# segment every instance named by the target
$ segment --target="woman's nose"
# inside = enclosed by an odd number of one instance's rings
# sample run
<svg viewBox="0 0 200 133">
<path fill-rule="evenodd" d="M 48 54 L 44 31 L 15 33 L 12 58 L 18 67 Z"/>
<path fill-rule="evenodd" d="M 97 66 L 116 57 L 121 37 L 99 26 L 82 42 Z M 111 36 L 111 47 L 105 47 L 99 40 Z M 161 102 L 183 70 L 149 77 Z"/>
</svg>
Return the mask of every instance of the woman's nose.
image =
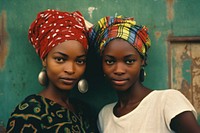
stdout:
<svg viewBox="0 0 200 133">
<path fill-rule="evenodd" d="M 69 74 L 74 74 L 75 72 L 75 66 L 73 62 L 66 62 L 64 69 L 65 72 Z"/>
<path fill-rule="evenodd" d="M 115 68 L 114 73 L 118 75 L 121 75 L 125 73 L 125 68 L 123 63 L 122 62 L 118 62 L 118 64 L 117 62 Z"/>
</svg>

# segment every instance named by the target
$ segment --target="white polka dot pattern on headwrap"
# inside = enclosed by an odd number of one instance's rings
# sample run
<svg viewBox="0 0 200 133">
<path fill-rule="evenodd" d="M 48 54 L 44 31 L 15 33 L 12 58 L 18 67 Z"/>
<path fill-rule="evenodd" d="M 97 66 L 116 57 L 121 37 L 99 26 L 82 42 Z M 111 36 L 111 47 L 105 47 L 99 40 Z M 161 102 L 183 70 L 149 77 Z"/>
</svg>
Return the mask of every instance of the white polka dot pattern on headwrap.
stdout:
<svg viewBox="0 0 200 133">
<path fill-rule="evenodd" d="M 48 10 L 38 13 L 36 20 L 30 25 L 28 36 L 30 41 L 38 54 L 42 60 L 45 57 L 51 49 L 61 43 L 67 40 L 76 40 L 80 42 L 84 47 L 86 49 L 88 49 L 87 33 L 85 24 L 84 19 L 81 13 L 77 11 L 71 13 L 67 12 L 63 12 L 56 10 L 52 10 L 48 9 Z"/>
</svg>

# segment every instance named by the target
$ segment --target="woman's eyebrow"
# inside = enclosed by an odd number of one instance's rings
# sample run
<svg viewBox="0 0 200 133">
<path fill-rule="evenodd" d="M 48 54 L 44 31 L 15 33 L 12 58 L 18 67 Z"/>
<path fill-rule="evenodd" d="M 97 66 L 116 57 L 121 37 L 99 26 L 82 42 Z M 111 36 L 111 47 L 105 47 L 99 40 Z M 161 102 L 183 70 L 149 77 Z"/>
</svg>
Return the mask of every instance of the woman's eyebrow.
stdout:
<svg viewBox="0 0 200 133">
<path fill-rule="evenodd" d="M 84 54 L 82 55 L 76 56 L 79 58 L 86 57 L 86 55 Z"/>
<path fill-rule="evenodd" d="M 68 55 L 64 53 L 60 52 L 55 52 L 52 54 L 59 54 L 63 56 L 66 56 L 67 58 Z"/>
<path fill-rule="evenodd" d="M 135 54 L 130 54 L 125 56 L 124 57 L 124 58 L 135 57 Z M 110 55 L 104 55 L 105 57 L 114 58 L 114 56 Z"/>
<path fill-rule="evenodd" d="M 68 55 L 64 53 L 60 52 L 55 52 L 52 54 L 59 54 L 65 57 L 68 57 Z M 78 55 L 77 58 L 78 58 L 86 57 L 86 54 L 81 54 L 83 55 Z"/>
<path fill-rule="evenodd" d="M 125 58 L 134 57 L 135 57 L 135 54 L 128 54 L 130 55 L 126 55 Z"/>
<path fill-rule="evenodd" d="M 104 57 L 109 58 L 114 58 L 114 56 L 110 55 L 104 55 Z"/>
</svg>

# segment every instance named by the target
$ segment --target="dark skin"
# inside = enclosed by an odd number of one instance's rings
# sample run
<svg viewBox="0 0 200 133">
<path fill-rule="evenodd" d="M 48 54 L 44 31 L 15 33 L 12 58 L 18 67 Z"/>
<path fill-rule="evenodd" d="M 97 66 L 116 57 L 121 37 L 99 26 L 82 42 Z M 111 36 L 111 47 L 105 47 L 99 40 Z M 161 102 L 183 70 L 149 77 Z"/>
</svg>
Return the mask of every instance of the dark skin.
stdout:
<svg viewBox="0 0 200 133">
<path fill-rule="evenodd" d="M 62 43 L 53 48 L 48 54 L 42 61 L 43 66 L 47 68 L 46 69 L 48 77 L 48 84 L 46 88 L 41 92 L 38 94 L 40 95 L 51 100 L 72 111 L 73 112 L 75 112 L 75 106 L 70 103 L 69 98 L 69 93 L 70 91 L 80 79 L 84 72 L 86 67 L 86 52 L 84 48 L 80 42 L 74 40 L 70 40 Z"/>
<path fill-rule="evenodd" d="M 184 112 L 178 115 L 174 118 L 172 120 L 170 124 L 170 126 L 172 129 L 178 133 L 200 133 L 200 128 L 193 114 L 192 113 L 192 112 L 187 111 L 185 112 Z"/>
<path fill-rule="evenodd" d="M 139 78 L 141 66 L 142 67 L 143 66 L 145 62 L 141 57 L 137 50 L 127 42 L 121 39 L 116 39 L 109 42 L 109 43 L 105 48 L 103 54 L 103 69 L 106 76 L 111 83 L 112 87 L 117 91 L 118 98 L 118 102 L 114 108 L 113 112 L 115 116 L 120 117 L 127 114 L 136 108 L 140 103 L 148 94 L 152 92 L 152 90 L 148 88 L 144 87 L 140 81 L 140 76 Z M 200 128 L 192 112 L 190 111 L 189 111 L 181 113 L 171 120 L 171 121 L 170 125 L 171 129 L 178 133 L 200 133 Z"/>
</svg>

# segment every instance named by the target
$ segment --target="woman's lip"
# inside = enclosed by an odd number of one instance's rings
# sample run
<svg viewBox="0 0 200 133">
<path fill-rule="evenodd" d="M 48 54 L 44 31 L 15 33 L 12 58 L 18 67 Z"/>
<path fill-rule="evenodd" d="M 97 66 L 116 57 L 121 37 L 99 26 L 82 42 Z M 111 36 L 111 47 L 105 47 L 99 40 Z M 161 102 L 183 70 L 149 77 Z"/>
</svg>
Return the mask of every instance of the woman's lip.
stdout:
<svg viewBox="0 0 200 133">
<path fill-rule="evenodd" d="M 71 85 L 72 84 L 76 81 L 76 79 L 68 78 L 60 78 L 61 81 L 65 84 Z"/>
<path fill-rule="evenodd" d="M 113 79 L 112 82 L 117 85 L 123 85 L 128 81 L 126 80 L 117 80 Z"/>
</svg>

